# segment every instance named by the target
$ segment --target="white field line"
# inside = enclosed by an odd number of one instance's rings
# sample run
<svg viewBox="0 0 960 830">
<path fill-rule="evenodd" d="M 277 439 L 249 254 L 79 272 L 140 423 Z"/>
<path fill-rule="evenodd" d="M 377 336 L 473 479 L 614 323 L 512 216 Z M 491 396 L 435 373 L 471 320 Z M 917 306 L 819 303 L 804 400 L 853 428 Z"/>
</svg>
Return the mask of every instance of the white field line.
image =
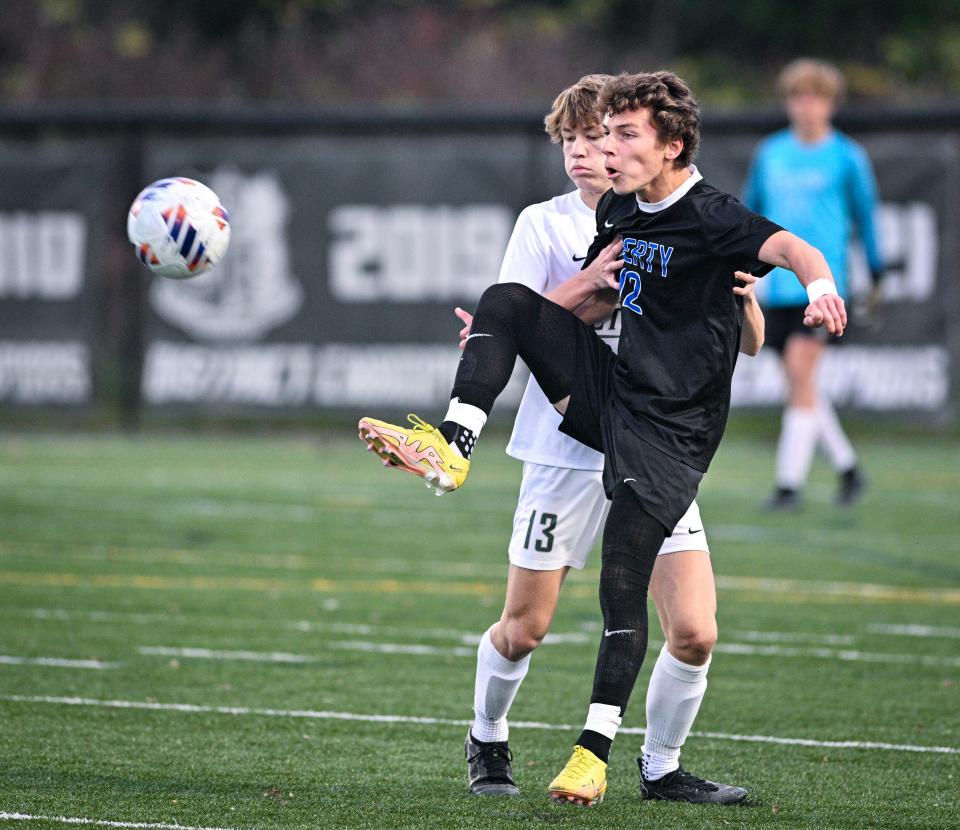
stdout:
<svg viewBox="0 0 960 830">
<path fill-rule="evenodd" d="M 739 631 L 733 635 L 752 642 L 719 642 L 715 648 L 715 652 L 752 656 L 807 657 L 854 662 L 905 664 L 954 667 L 960 665 L 960 658 L 926 655 L 865 652 L 851 649 L 809 648 L 754 644 L 804 642 L 829 645 L 850 645 L 855 638 L 848 635 L 826 635 L 796 632 Z M 328 633 L 369 635 L 402 633 L 412 638 L 420 637 L 458 640 L 464 646 L 448 647 L 355 640 L 325 642 L 327 648 L 375 653 L 433 656 L 438 655 L 473 657 L 480 634 L 450 629 L 404 629 L 394 626 L 378 627 L 365 624 L 339 623 L 321 623 L 289 620 L 277 622 L 286 628 L 307 633 Z M 315 656 L 270 652 L 153 646 L 140 646 L 140 654 L 203 659 L 246 660 L 264 662 L 311 663 L 322 659 Z M 24 615 L 40 619 L 67 620 L 83 619 L 94 622 L 126 621 L 149 624 L 165 621 L 187 622 L 202 618 L 214 621 L 249 622 L 245 619 L 113 612 L 74 612 L 63 609 L 27 609 Z M 901 633 L 916 636 L 949 636 L 960 630 L 916 625 L 886 627 L 873 624 L 869 629 L 878 633 Z M 597 642 L 597 635 L 582 631 L 548 633 L 544 645 L 573 644 L 592 645 Z M 29 658 L 0 657 L 0 663 L 25 664 Z M 68 667 L 85 661 L 39 662 L 36 665 L 63 665 Z M 81 668 L 115 668 L 114 664 L 76 665 Z M 660 644 L 650 641 L 650 648 L 659 648 Z M 58 658 L 33 658 L 37 660 L 54 661 Z M 256 621 L 249 621 L 254 628 Z"/>
<path fill-rule="evenodd" d="M 853 635 L 817 634 L 813 633 L 746 630 L 731 632 L 730 638 L 744 640 L 750 642 L 800 642 L 824 645 L 852 645 L 857 638 Z"/>
<path fill-rule="evenodd" d="M 935 667 L 960 667 L 960 657 L 948 657 L 929 655 L 879 653 L 814 647 L 809 648 L 741 643 L 718 643 L 714 649 L 714 653 L 744 656 L 810 658 L 855 662 L 919 665 Z M 241 650 L 221 650 L 196 647 L 139 646 L 137 651 L 144 656 L 162 656 L 217 660 L 241 660 L 274 663 L 314 663 L 323 659 L 317 656 L 276 652 L 261 652 Z M 467 647 L 444 647 L 415 644 L 350 640 L 346 641 L 326 641 L 323 646 L 330 649 L 371 653 L 424 656 L 451 656 L 467 658 L 475 657 L 475 649 Z M 661 648 L 663 643 L 651 639 L 647 647 L 652 650 Z"/>
<path fill-rule="evenodd" d="M 136 649 L 141 655 L 152 656 L 162 656 L 217 660 L 234 660 L 260 662 L 285 663 L 301 664 L 318 662 L 323 659 L 315 656 L 295 654 L 280 652 L 260 652 L 245 650 L 219 650 L 203 648 L 192 648 L 140 646 Z"/>
<path fill-rule="evenodd" d="M 98 611 L 76 611 L 59 608 L 9 609 L 0 610 L 0 615 L 17 619 L 35 619 L 53 621 L 80 621 L 106 624 L 120 622 L 148 625 L 163 623 L 194 626 L 198 623 L 221 624 L 234 628 L 259 629 L 276 627 L 303 633 L 343 634 L 369 636 L 402 634 L 413 639 L 429 639 L 454 640 L 465 646 L 477 646 L 482 636 L 479 632 L 444 628 L 411 628 L 403 626 L 376 626 L 364 623 L 335 622 L 331 623 L 302 620 L 259 620 L 246 617 Z M 729 633 L 732 638 L 749 642 L 786 643 L 806 643 L 829 646 L 850 646 L 857 640 L 857 635 L 839 635 L 816 633 L 743 630 Z M 894 625 L 873 624 L 868 627 L 869 633 L 896 634 L 921 637 L 960 638 L 960 628 L 940 628 L 918 624 Z M 579 631 L 547 633 L 544 644 L 592 644 L 600 641 L 596 634 L 602 627 L 599 622 L 582 623 Z"/>
<path fill-rule="evenodd" d="M 317 710 L 283 710 L 268 708 L 213 706 L 195 704 L 96 699 L 73 697 L 2 695 L 0 700 L 19 703 L 35 703 L 137 710 L 168 711 L 182 713 L 203 713 L 239 716 L 255 716 L 323 720 L 335 720 L 372 723 L 398 723 L 461 727 L 472 724 L 472 720 L 413 716 L 370 714 Z M 836 741 L 757 735 L 744 735 L 714 732 L 692 732 L 691 736 L 717 740 L 844 749 L 869 749 L 942 754 L 960 754 L 959 747 L 899 744 L 869 741 Z M 518 729 L 534 729 L 556 731 L 579 731 L 583 726 L 532 721 L 511 721 L 511 727 Z M 620 734 L 644 735 L 647 730 L 637 727 L 619 729 Z"/>
<path fill-rule="evenodd" d="M 867 629 L 872 633 L 929 638 L 960 639 L 960 628 L 952 627 L 940 627 L 917 624 L 871 624 Z"/>
<path fill-rule="evenodd" d="M 35 815 L 11 812 L 0 812 L 0 821 L 23 821 L 55 823 L 60 824 L 93 826 L 117 828 L 129 828 L 133 830 L 193 830 L 231 830 L 230 828 L 194 827 L 186 825 L 157 822 L 131 822 L 60 816 Z"/>
<path fill-rule="evenodd" d="M 252 618 L 160 613 L 143 613 L 96 611 L 76 611 L 54 608 L 32 608 L 19 611 L 11 609 L 0 610 L 0 616 L 51 621 L 79 621 L 107 624 L 121 622 L 149 625 L 160 623 L 184 625 L 195 625 L 199 623 L 222 624 L 232 628 L 253 629 L 261 630 L 277 627 L 304 633 L 328 633 L 372 636 L 379 633 L 402 634 L 412 638 L 451 639 L 467 644 L 478 644 L 482 634 L 470 631 L 441 628 L 411 628 L 403 626 L 375 626 L 363 623 L 328 623 L 305 620 L 260 620 Z M 570 637 L 578 637 L 577 632 Z"/>
<path fill-rule="evenodd" d="M 446 655 L 462 657 L 476 657 L 476 648 L 460 647 L 439 647 L 414 644 L 379 643 L 364 641 L 332 641 L 327 643 L 328 647 L 341 650 L 391 654 L 422 655 Z"/>
<path fill-rule="evenodd" d="M 233 627 L 262 629 L 271 627 L 271 622 L 245 618 L 206 616 L 191 616 L 176 614 L 115 612 L 100 611 L 78 612 L 64 609 L 32 608 L 17 614 L 8 614 L 15 617 L 57 621 L 69 621 L 78 620 L 97 623 L 129 622 L 148 625 L 165 622 L 183 624 L 207 621 L 214 623 L 226 623 Z M 413 638 L 454 639 L 465 645 L 477 647 L 482 637 L 482 633 L 444 628 L 412 628 L 400 626 L 376 626 L 360 623 L 325 623 L 302 620 L 278 620 L 275 625 L 304 633 L 329 633 L 374 636 L 378 634 L 401 634 Z M 593 643 L 597 638 L 582 631 L 570 632 L 548 633 L 544 641 L 547 644 L 576 643 Z"/>
<path fill-rule="evenodd" d="M 576 644 L 589 644 L 594 645 L 600 642 L 599 625 L 595 632 L 576 631 L 572 632 L 548 632 L 544 638 L 541 644 L 550 645 L 555 645 L 571 643 Z M 478 646 L 483 635 L 475 635 L 463 641 Z"/>
<path fill-rule="evenodd" d="M 289 663 L 304 664 L 320 662 L 325 658 L 314 655 L 295 654 L 279 652 L 260 652 L 244 650 L 227 650 L 192 647 L 138 646 L 138 653 L 145 656 L 164 656 L 177 658 L 219 660 L 229 661 L 233 660 L 272 663 Z M 395 654 L 421 656 L 442 656 L 475 657 L 476 650 L 463 647 L 439 647 L 415 644 L 379 643 L 367 641 L 326 641 L 325 647 L 336 650 L 353 651 L 369 653 Z"/>
<path fill-rule="evenodd" d="M 177 620 L 179 615 L 172 614 L 95 611 L 78 612 L 65 609 L 35 608 L 30 608 L 17 615 L 22 618 L 28 618 L 44 620 L 67 621 L 82 620 L 87 622 L 110 623 L 119 621 L 151 625 L 158 622 Z"/>
<path fill-rule="evenodd" d="M 190 659 L 233 660 L 274 663 L 291 663 L 302 664 L 320 662 L 323 658 L 313 655 L 296 654 L 281 652 L 260 652 L 245 650 L 226 650 L 188 647 L 140 646 L 136 649 L 139 654 L 146 656 L 165 656 Z M 398 654 L 424 656 L 448 655 L 462 657 L 474 657 L 477 650 L 461 647 L 438 647 L 415 644 L 378 643 L 366 641 L 328 641 L 324 645 L 330 649 L 371 653 Z"/>
<path fill-rule="evenodd" d="M 0 665 L 44 666 L 83 669 L 104 670 L 117 668 L 119 664 L 92 659 L 76 659 L 49 657 L 26 657 L 7 655 L 0 655 Z"/>
<path fill-rule="evenodd" d="M 960 667 L 960 657 L 906 654 L 864 652 L 856 650 L 842 650 L 826 648 L 800 648 L 784 646 L 767 646 L 738 643 L 718 643 L 714 648 L 714 653 L 760 656 L 817 658 L 836 660 L 844 662 L 856 662 L 921 665 L 935 667 Z"/>
</svg>

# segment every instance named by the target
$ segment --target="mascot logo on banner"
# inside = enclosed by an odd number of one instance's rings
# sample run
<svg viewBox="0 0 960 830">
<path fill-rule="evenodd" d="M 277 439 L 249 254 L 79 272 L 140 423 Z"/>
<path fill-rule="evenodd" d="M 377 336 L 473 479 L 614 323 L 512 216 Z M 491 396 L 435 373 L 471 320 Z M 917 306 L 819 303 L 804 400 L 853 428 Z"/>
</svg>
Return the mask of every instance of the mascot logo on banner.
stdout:
<svg viewBox="0 0 960 830">
<path fill-rule="evenodd" d="M 230 211 L 232 230 L 231 246 L 223 261 L 214 269 L 187 282 L 155 280 L 151 288 L 151 304 L 158 315 L 196 340 L 219 342 L 254 341 L 293 318 L 303 304 L 303 290 L 290 268 L 290 252 L 286 232 L 289 209 L 288 199 L 276 177 L 268 172 L 246 177 L 235 171 L 219 169 L 208 177 L 209 184 Z"/>
</svg>

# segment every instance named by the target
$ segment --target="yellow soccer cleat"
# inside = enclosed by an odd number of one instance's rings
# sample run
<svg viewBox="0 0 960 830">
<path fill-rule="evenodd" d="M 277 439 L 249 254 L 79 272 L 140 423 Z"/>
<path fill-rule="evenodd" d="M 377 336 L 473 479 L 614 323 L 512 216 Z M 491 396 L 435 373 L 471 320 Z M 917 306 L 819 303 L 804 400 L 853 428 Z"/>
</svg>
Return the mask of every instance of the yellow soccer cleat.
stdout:
<svg viewBox="0 0 960 830">
<path fill-rule="evenodd" d="M 606 775 L 607 764 L 590 751 L 577 744 L 571 757 L 562 771 L 549 785 L 548 790 L 551 798 L 558 802 L 568 802 L 584 806 L 593 806 L 602 802 L 607 788 Z"/>
<path fill-rule="evenodd" d="M 435 488 L 438 496 L 462 486 L 469 470 L 469 461 L 455 452 L 438 430 L 415 415 L 409 414 L 408 419 L 412 427 L 406 428 L 370 418 L 361 418 L 358 424 L 359 437 L 367 443 L 368 450 L 374 452 L 382 459 L 385 466 L 397 468 L 424 478 L 427 486 Z"/>
</svg>

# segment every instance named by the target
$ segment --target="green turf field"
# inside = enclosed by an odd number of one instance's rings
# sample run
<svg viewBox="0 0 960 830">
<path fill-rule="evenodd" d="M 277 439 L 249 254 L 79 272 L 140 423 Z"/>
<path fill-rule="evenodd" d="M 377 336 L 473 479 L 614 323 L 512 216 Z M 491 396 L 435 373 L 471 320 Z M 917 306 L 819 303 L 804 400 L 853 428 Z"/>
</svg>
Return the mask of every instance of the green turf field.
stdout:
<svg viewBox="0 0 960 830">
<path fill-rule="evenodd" d="M 700 500 L 720 586 L 720 638 L 705 702 L 683 758 L 690 770 L 751 788 L 753 807 L 715 809 L 640 801 L 636 767 L 649 658 L 613 752 L 607 801 L 591 810 L 551 804 L 544 788 L 566 759 L 587 708 L 599 621 L 595 567 L 568 580 L 553 631 L 565 636 L 539 650 L 513 709 L 511 738 L 521 799 L 489 800 L 466 795 L 462 742 L 471 709 L 476 637 L 499 615 L 505 570 L 505 548 L 521 467 L 502 455 L 502 435 L 482 441 L 465 491 L 438 500 L 413 477 L 383 470 L 346 429 L 342 438 L 0 436 L 0 827 L 66 827 L 62 817 L 105 827 L 136 823 L 226 828 L 759 827 L 807 828 L 958 827 L 960 817 L 960 439 L 900 436 L 859 440 L 872 487 L 867 503 L 844 515 L 831 508 L 832 478 L 817 467 L 804 511 L 788 516 L 766 516 L 757 509 L 771 481 L 772 442 L 728 436 L 702 489 Z"/>
</svg>

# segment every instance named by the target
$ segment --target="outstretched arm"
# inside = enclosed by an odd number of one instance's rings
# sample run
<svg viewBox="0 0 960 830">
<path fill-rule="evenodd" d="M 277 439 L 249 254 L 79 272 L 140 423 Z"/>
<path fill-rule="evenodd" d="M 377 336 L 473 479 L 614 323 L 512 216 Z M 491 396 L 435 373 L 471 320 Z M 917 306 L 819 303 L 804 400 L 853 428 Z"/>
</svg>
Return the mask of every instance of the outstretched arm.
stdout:
<svg viewBox="0 0 960 830">
<path fill-rule="evenodd" d="M 811 327 L 825 326 L 828 332 L 840 337 L 846 325 L 847 317 L 843 301 L 839 296 L 828 264 L 820 251 L 788 231 L 781 230 L 769 237 L 760 248 L 758 258 L 763 262 L 793 271 L 807 291 L 810 302 L 804 313 L 804 325 Z"/>
<path fill-rule="evenodd" d="M 765 319 L 754 293 L 754 287 L 758 277 L 750 273 L 737 271 L 735 275 L 737 282 L 733 288 L 734 293 L 744 297 L 743 307 L 744 317 L 743 327 L 741 333 L 740 352 L 749 356 L 757 356 L 764 342 L 765 332 Z"/>
</svg>

